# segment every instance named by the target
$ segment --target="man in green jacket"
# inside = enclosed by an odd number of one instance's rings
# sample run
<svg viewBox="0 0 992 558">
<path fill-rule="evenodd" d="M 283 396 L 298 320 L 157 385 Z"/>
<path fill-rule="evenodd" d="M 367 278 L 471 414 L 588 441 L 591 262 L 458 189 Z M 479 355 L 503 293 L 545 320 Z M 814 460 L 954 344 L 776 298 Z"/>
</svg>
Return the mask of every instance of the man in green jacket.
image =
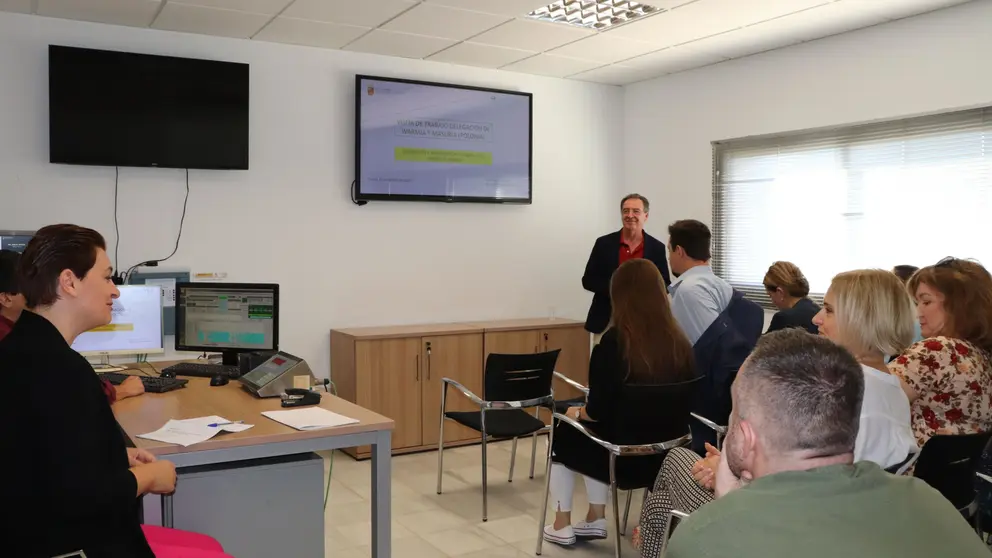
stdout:
<svg viewBox="0 0 992 558">
<path fill-rule="evenodd" d="M 665 558 L 932 558 L 937 557 L 988 558 L 989 552 L 951 503 L 921 480 L 890 475 L 871 462 L 852 463 L 864 386 L 862 369 L 853 356 L 828 340 L 799 330 L 785 330 L 764 336 L 740 371 L 732 388 L 733 410 L 716 480 L 716 499 L 689 516 L 674 532 Z"/>
</svg>

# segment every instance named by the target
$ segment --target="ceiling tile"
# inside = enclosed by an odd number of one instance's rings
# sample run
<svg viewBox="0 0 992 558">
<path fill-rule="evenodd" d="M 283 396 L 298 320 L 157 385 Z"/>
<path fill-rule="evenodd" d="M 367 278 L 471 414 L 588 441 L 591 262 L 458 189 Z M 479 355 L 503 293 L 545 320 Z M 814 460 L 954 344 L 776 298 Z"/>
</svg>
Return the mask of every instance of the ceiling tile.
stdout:
<svg viewBox="0 0 992 558">
<path fill-rule="evenodd" d="M 820 5 L 827 4 L 835 0 L 757 0 L 743 3 L 739 0 L 699 0 L 647 18 L 627 24 L 606 32 L 620 37 L 654 43 L 660 47 L 671 46 L 732 30 Z"/>
<path fill-rule="evenodd" d="M 190 5 L 248 12 L 262 14 L 274 15 L 279 13 L 289 5 L 292 0 L 174 0 L 181 3 Z"/>
<path fill-rule="evenodd" d="M 682 45 L 647 54 L 639 57 L 624 61 L 622 65 L 638 70 L 646 71 L 646 77 L 653 77 L 682 71 L 719 62 L 726 60 L 726 58 L 712 52 L 690 45 Z"/>
<path fill-rule="evenodd" d="M 569 76 L 570 79 L 613 85 L 626 85 L 643 79 L 644 70 L 639 70 L 620 65 L 609 65 L 587 71 Z"/>
<path fill-rule="evenodd" d="M 420 59 L 442 50 L 457 42 L 453 40 L 376 29 L 346 46 L 345 50 Z"/>
<path fill-rule="evenodd" d="M 842 0 L 843 3 L 891 20 L 912 16 L 965 3 L 972 0 Z"/>
<path fill-rule="evenodd" d="M 37 15 L 120 25 L 146 27 L 151 23 L 161 4 L 158 0 L 39 0 Z"/>
<path fill-rule="evenodd" d="M 290 17 L 359 26 L 377 27 L 418 3 L 412 0 L 377 0 L 373 1 L 337 0 L 296 0 L 282 15 Z"/>
<path fill-rule="evenodd" d="M 282 17 L 277 17 L 252 38 L 258 40 L 310 46 L 339 49 L 369 31 L 369 28 Z"/>
<path fill-rule="evenodd" d="M 594 30 L 574 27 L 563 24 L 550 23 L 533 20 L 525 20 L 518 19 L 512 20 L 472 38 L 473 42 L 484 44 L 542 52 L 596 34 Z"/>
<path fill-rule="evenodd" d="M 500 68 L 504 70 L 556 77 L 563 77 L 589 70 L 602 65 L 596 62 L 546 54 L 537 55 L 508 65 Z"/>
<path fill-rule="evenodd" d="M 533 56 L 536 52 L 494 46 L 477 44 L 470 42 L 463 42 L 435 54 L 428 58 L 430 60 L 455 64 L 493 68 L 498 68 L 527 57 Z"/>
<path fill-rule="evenodd" d="M 481 12 L 502 15 L 510 17 L 523 17 L 535 10 L 550 4 L 552 0 L 425 0 L 430 4 L 459 8 Z"/>
<path fill-rule="evenodd" d="M 611 63 L 635 57 L 659 49 L 655 45 L 614 36 L 607 33 L 599 33 L 592 36 L 552 50 L 550 54 L 595 61 L 603 63 Z"/>
<path fill-rule="evenodd" d="M 165 6 L 152 25 L 153 28 L 166 30 L 240 38 L 248 38 L 254 35 L 271 19 L 269 15 L 202 7 L 180 4 L 170 1 Z"/>
<path fill-rule="evenodd" d="M 464 40 L 497 26 L 507 21 L 509 17 L 464 10 L 428 4 L 420 4 L 385 24 L 382 29 L 392 31 L 458 40 Z"/>
<path fill-rule="evenodd" d="M 0 0 L 0 11 L 26 13 L 32 13 L 32 0 Z"/>
</svg>

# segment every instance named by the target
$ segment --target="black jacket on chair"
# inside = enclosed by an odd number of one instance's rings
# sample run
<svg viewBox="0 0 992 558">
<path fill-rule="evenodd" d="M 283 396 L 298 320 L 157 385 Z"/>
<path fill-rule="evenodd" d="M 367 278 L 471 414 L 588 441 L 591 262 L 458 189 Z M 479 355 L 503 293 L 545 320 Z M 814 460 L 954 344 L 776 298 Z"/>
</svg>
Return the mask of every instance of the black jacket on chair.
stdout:
<svg viewBox="0 0 992 558">
<path fill-rule="evenodd" d="M 611 304 L 609 290 L 610 281 L 619 264 L 621 236 L 622 230 L 597 238 L 588 261 L 582 279 L 583 288 L 594 293 L 584 329 L 592 333 L 601 333 L 607 329 L 611 315 Z M 664 243 L 643 232 L 644 258 L 654 263 L 660 271 L 666 286 L 671 282 L 668 268 L 666 247 Z"/>
</svg>

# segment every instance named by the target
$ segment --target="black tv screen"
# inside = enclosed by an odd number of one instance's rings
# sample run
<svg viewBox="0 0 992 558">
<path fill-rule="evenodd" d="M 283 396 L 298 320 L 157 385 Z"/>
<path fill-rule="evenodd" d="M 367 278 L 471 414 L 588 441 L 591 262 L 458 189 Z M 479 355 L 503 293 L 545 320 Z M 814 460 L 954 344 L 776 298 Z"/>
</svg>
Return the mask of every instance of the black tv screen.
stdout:
<svg viewBox="0 0 992 558">
<path fill-rule="evenodd" d="M 88 49 L 49 45 L 50 162 L 86 165 L 210 169 L 249 169 L 249 66 L 245 64 Z"/>
<path fill-rule="evenodd" d="M 512 203 L 532 203 L 532 93 L 389 78 L 357 75 L 356 83 L 356 200 L 375 200 Z"/>
</svg>

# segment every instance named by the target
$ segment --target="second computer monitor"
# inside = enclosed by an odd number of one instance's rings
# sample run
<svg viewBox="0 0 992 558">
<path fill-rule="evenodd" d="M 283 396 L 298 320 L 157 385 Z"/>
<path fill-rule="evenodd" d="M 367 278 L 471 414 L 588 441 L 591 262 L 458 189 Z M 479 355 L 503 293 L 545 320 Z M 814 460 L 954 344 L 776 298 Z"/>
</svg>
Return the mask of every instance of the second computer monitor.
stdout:
<svg viewBox="0 0 992 558">
<path fill-rule="evenodd" d="M 192 282 L 176 284 L 175 347 L 176 351 L 221 351 L 224 364 L 237 365 L 237 354 L 242 352 L 278 350 L 279 288 L 278 284 L 244 283 L 213 283 Z"/>
<path fill-rule="evenodd" d="M 70 347 L 85 356 L 102 356 L 136 354 L 152 354 L 164 352 L 163 335 L 163 321 L 161 288 L 157 286 L 141 286 L 119 286 L 120 296 L 113 303 L 111 323 L 80 334 Z"/>
</svg>

